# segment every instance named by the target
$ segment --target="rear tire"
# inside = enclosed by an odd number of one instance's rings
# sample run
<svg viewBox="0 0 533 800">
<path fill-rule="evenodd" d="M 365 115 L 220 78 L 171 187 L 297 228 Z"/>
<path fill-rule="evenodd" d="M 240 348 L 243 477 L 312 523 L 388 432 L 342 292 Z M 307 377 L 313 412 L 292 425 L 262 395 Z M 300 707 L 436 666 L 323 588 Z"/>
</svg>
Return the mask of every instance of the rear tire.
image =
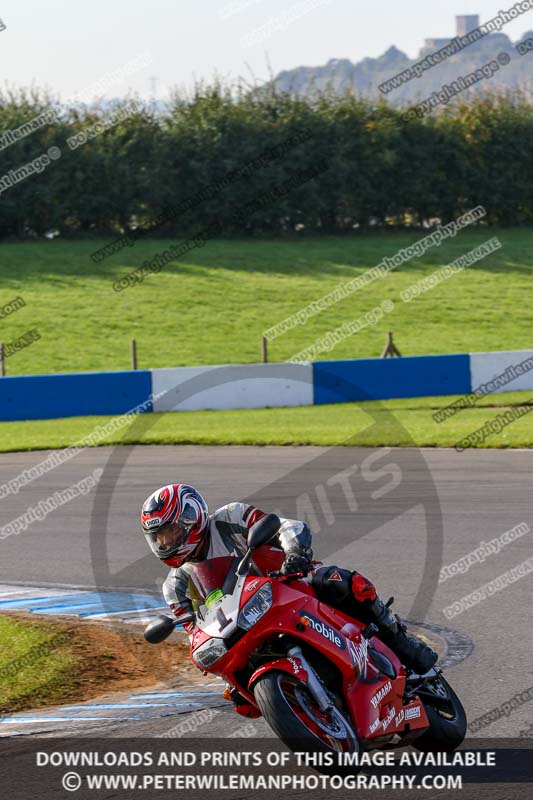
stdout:
<svg viewBox="0 0 533 800">
<path fill-rule="evenodd" d="M 424 693 L 419 695 L 423 703 L 430 725 L 427 731 L 413 741 L 412 746 L 422 752 L 453 751 L 458 748 L 465 738 L 467 727 L 467 720 L 465 711 L 459 698 L 443 676 L 439 674 L 430 685 L 434 688 L 433 698 Z"/>
<path fill-rule="evenodd" d="M 306 684 L 289 674 L 281 671 L 271 670 L 260 677 L 254 685 L 254 695 L 258 706 L 263 716 L 276 735 L 293 751 L 312 753 L 333 753 L 340 752 L 355 753 L 359 751 L 359 741 L 349 717 L 336 706 L 326 713 L 321 711 L 307 688 Z M 333 755 L 332 764 L 312 765 L 318 772 L 340 774 L 357 774 L 358 768 L 337 766 L 337 757 Z"/>
</svg>

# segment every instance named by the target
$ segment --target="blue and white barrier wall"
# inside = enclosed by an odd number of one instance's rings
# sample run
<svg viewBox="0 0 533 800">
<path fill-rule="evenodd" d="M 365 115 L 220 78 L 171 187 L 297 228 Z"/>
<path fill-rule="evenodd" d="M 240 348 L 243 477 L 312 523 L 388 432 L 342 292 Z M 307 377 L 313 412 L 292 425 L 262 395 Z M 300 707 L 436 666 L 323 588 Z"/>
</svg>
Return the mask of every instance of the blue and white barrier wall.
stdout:
<svg viewBox="0 0 533 800">
<path fill-rule="evenodd" d="M 152 412 L 221 409 L 242 409 L 315 405 L 332 403 L 428 396 L 462 395 L 478 391 L 486 393 L 533 389 L 533 350 L 375 359 L 342 360 L 295 364 L 289 363 L 167 368 L 142 371 L 43 375 L 0 378 L 0 420 L 28 420 L 90 415 L 115 415 L 133 411 Z"/>
<path fill-rule="evenodd" d="M 311 363 L 301 364 L 280 363 L 276 364 L 229 365 L 217 367 L 186 367 L 152 370 L 153 408 L 155 412 L 188 410 L 225 409 L 241 409 L 313 405 L 313 371 Z"/>
<path fill-rule="evenodd" d="M 487 353 L 475 353 L 470 355 L 471 388 L 472 392 L 479 391 L 483 393 L 499 393 L 509 391 L 527 391 L 533 389 L 533 350 L 525 350 L 521 351 L 506 351 Z"/>
<path fill-rule="evenodd" d="M 427 396 L 436 396 L 468 393 L 470 389 L 469 355 L 438 355 L 432 356 L 334 361 L 323 361 L 313 363 L 314 404 L 336 403 L 341 402 Z"/>
<path fill-rule="evenodd" d="M 145 411 L 152 411 L 150 399 L 151 393 L 152 377 L 150 371 L 101 372 L 99 373 L 84 373 L 4 377 L 0 378 L 0 420 L 28 420 L 90 415 L 119 415 L 145 403 Z"/>
</svg>

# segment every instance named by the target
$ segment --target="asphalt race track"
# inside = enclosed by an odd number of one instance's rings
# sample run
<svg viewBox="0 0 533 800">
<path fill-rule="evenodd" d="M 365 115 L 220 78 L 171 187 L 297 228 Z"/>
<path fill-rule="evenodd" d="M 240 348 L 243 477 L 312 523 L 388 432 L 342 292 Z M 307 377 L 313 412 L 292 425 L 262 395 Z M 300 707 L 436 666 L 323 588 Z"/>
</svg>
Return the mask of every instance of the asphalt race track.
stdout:
<svg viewBox="0 0 533 800">
<path fill-rule="evenodd" d="M 526 575 L 450 619 L 443 612 L 446 607 L 533 556 L 533 532 L 528 532 L 470 566 L 467 572 L 438 583 L 441 569 L 524 521 L 533 527 L 532 466 L 529 451 L 476 451 L 295 447 L 135 447 L 88 449 L 23 487 L 18 493 L 0 492 L 0 527 L 7 525 L 39 502 L 90 475 L 97 467 L 104 470 L 97 489 L 71 500 L 23 530 L 0 540 L 0 583 L 11 586 L 158 593 L 165 571 L 147 551 L 137 518 L 142 501 L 157 486 L 173 481 L 191 482 L 203 492 L 212 508 L 232 500 L 256 500 L 259 507 L 293 516 L 305 516 L 314 529 L 315 558 L 359 570 L 373 579 L 383 599 L 395 595 L 395 610 L 410 620 L 426 623 L 430 640 L 433 628 L 443 652 L 448 648 L 453 665 L 446 674 L 465 704 L 470 722 L 533 684 L 530 607 L 531 577 Z M 162 716 L 124 714 L 121 719 L 79 721 L 61 733 L 136 736 L 160 735 L 198 711 L 182 702 L 175 707 L 169 702 Z M 210 677 L 204 707 L 214 707 L 207 723 L 195 729 L 194 736 L 240 735 L 249 724 L 248 735 L 266 735 L 265 723 L 243 720 L 219 699 L 219 690 Z M 483 729 L 479 736 L 516 736 L 530 725 L 531 705 L 526 703 Z M 0 485 L 47 458 L 47 451 L 0 455 Z M 450 636 L 446 642 L 437 634 L 444 629 Z M 154 693 L 165 693 L 165 687 L 154 687 Z M 127 702 L 139 706 L 139 697 Z"/>
</svg>

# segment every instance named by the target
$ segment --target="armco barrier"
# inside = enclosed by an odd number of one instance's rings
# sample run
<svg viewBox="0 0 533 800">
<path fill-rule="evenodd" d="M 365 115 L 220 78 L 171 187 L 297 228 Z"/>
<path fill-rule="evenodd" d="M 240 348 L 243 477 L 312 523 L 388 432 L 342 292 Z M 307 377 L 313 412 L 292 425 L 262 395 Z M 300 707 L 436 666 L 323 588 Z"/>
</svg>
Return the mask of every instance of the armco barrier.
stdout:
<svg viewBox="0 0 533 800">
<path fill-rule="evenodd" d="M 217 409 L 242 409 L 313 405 L 313 377 L 311 364 L 272 363 L 268 364 L 234 365 L 202 367 L 186 367 L 152 370 L 152 389 L 155 399 L 154 412 Z"/>
<path fill-rule="evenodd" d="M 86 373 L 4 377 L 0 378 L 0 420 L 27 420 L 89 415 L 111 415 L 122 414 L 147 401 L 151 392 L 151 371 L 125 371 L 124 372 Z M 146 410 L 152 410 L 150 405 Z"/>
<path fill-rule="evenodd" d="M 466 354 L 431 356 L 313 362 L 314 404 L 323 404 L 356 401 L 457 394 L 464 394 L 470 392 L 470 357 Z"/>
<path fill-rule="evenodd" d="M 521 351 L 507 351 L 487 353 L 471 353 L 470 358 L 471 388 L 473 392 L 481 388 L 481 393 L 498 393 L 512 391 L 529 390 L 533 389 L 533 350 L 525 350 Z"/>
<path fill-rule="evenodd" d="M 0 378 L 0 420 L 27 420 L 89 415 L 113 415 L 125 413 L 144 403 L 148 412 L 214 409 L 249 409 L 430 396 L 464 395 L 486 385 L 485 393 L 519 390 L 533 390 L 533 350 L 522 351 L 328 361 L 309 363 L 257 364 L 174 368 L 139 371 L 45 375 Z M 155 398 L 153 408 L 148 401 L 152 394 Z"/>
</svg>

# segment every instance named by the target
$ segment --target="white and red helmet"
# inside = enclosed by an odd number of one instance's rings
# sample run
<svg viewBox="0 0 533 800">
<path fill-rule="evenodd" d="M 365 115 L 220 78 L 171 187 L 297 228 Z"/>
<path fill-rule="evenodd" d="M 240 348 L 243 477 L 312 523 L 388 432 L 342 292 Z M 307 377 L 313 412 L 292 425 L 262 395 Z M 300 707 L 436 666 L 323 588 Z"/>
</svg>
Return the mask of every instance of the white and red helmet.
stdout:
<svg viewBox="0 0 533 800">
<path fill-rule="evenodd" d="M 189 558 L 200 545 L 209 525 L 207 504 L 201 494 L 193 486 L 182 484 L 170 484 L 159 489 L 149 496 L 142 506 L 141 521 L 143 532 L 150 548 L 155 555 L 170 566 L 177 567 Z"/>
</svg>

